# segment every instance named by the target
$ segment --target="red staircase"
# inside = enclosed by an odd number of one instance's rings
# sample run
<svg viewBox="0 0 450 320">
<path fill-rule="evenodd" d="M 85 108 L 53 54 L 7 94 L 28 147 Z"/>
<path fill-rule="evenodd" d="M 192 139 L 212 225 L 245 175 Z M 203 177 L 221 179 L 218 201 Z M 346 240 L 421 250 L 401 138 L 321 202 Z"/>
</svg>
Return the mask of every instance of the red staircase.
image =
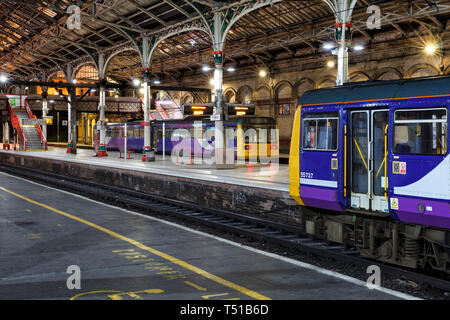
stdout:
<svg viewBox="0 0 450 320">
<path fill-rule="evenodd" d="M 21 101 L 20 106 L 12 107 L 8 99 L 7 101 L 9 113 L 12 125 L 15 130 L 16 130 L 19 141 L 19 143 L 22 147 L 24 151 L 31 150 L 48 150 L 47 146 L 47 142 L 44 137 L 40 125 L 32 126 L 22 126 L 22 119 L 36 119 L 36 116 L 32 114 L 31 110 L 25 99 L 18 99 L 25 102 L 23 107 Z"/>
</svg>

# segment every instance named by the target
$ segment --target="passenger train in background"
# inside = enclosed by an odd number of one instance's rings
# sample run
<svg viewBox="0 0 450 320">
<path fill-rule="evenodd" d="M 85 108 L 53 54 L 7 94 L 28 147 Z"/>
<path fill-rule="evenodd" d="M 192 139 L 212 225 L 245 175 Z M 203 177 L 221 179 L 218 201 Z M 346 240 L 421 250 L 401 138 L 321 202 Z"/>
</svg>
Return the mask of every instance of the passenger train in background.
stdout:
<svg viewBox="0 0 450 320">
<path fill-rule="evenodd" d="M 450 76 L 352 84 L 340 87 L 308 91 L 298 101 L 292 134 L 290 154 L 290 194 L 302 207 L 302 226 L 307 233 L 338 243 L 356 246 L 363 256 L 411 268 L 436 269 L 450 274 L 450 175 L 449 134 Z"/>
<path fill-rule="evenodd" d="M 151 146 L 157 153 L 162 154 L 164 149 L 166 154 L 171 154 L 174 150 L 183 155 L 190 152 L 194 156 L 212 157 L 214 152 L 214 133 L 215 129 L 214 122 L 207 117 L 189 116 L 182 120 L 159 120 L 150 122 Z M 248 134 L 236 134 L 227 140 L 227 146 L 235 149 L 235 158 L 258 160 L 262 155 L 272 159 L 278 159 L 279 151 L 279 145 L 277 128 L 275 120 L 269 117 L 241 116 L 224 121 L 224 129 L 243 129 L 239 132 Z M 144 145 L 144 128 L 139 121 L 132 121 L 127 123 L 127 146 L 131 152 L 142 152 Z M 108 123 L 106 129 L 106 150 L 118 150 L 124 147 L 124 133 L 125 123 Z M 95 129 L 98 135 L 99 129 L 97 125 Z M 268 136 L 263 137 L 264 133 Z"/>
</svg>

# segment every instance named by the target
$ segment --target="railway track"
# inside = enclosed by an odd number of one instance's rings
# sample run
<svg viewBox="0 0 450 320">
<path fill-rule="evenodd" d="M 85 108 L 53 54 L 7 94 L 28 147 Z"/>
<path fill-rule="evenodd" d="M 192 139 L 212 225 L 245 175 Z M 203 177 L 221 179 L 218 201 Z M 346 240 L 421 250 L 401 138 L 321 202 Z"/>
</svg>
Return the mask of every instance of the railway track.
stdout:
<svg viewBox="0 0 450 320">
<path fill-rule="evenodd" d="M 450 281 L 436 277 L 371 260 L 361 257 L 356 249 L 349 246 L 334 244 L 324 240 L 315 238 L 303 232 L 297 227 L 223 210 L 198 205 L 191 203 L 169 199 L 137 191 L 97 183 L 90 181 L 20 167 L 22 168 L 1 164 L 0 171 L 75 193 L 100 201 L 130 209 L 135 209 L 148 215 L 168 216 L 213 228 L 222 231 L 248 237 L 254 240 L 262 241 L 296 251 L 338 261 L 365 268 L 371 265 L 376 265 L 380 267 L 382 275 L 388 275 L 413 281 L 420 285 L 424 285 L 434 288 L 450 292 Z"/>
</svg>

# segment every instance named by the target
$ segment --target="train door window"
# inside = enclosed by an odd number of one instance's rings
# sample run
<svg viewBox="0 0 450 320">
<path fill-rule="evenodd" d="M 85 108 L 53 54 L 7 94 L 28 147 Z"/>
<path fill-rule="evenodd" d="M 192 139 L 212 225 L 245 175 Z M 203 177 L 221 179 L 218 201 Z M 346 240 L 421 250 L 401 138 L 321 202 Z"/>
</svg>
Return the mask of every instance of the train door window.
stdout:
<svg viewBox="0 0 450 320">
<path fill-rule="evenodd" d="M 395 123 L 393 148 L 394 153 L 401 154 L 439 155 L 445 155 L 448 150 L 448 116 L 447 109 L 443 108 L 434 108 L 430 109 L 421 109 L 399 110 L 395 111 Z"/>
<path fill-rule="evenodd" d="M 369 141 L 370 138 L 369 133 L 369 111 L 354 111 L 351 118 L 352 142 L 352 151 L 351 155 L 352 171 L 352 193 L 367 195 L 369 188 L 368 181 L 369 167 L 368 163 L 369 159 L 368 155 Z M 368 205 L 366 206 L 360 206 L 369 209 Z"/>
<path fill-rule="evenodd" d="M 305 114 L 303 121 L 303 149 L 306 150 L 331 151 L 336 151 L 338 148 L 338 113 L 330 113 L 328 114 Z"/>
</svg>

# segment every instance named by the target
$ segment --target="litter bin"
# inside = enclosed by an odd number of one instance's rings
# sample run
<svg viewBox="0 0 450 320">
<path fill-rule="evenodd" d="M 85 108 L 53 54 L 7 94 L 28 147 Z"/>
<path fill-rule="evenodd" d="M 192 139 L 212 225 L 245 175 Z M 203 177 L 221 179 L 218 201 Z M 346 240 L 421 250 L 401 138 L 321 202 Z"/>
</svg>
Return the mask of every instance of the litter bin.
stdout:
<svg viewBox="0 0 450 320">
<path fill-rule="evenodd" d="M 146 161 L 149 162 L 154 162 L 155 160 L 155 150 L 152 148 L 148 149 L 145 150 L 146 157 Z"/>
</svg>

